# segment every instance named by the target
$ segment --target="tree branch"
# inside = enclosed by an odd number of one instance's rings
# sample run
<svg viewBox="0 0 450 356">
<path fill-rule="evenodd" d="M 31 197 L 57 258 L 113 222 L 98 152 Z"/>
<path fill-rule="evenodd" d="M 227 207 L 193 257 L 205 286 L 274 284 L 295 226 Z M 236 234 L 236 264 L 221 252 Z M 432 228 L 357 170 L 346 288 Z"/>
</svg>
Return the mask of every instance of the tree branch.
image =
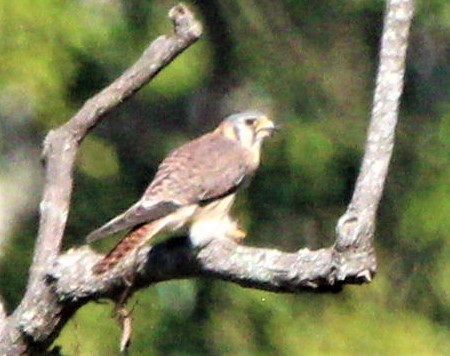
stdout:
<svg viewBox="0 0 450 356">
<path fill-rule="evenodd" d="M 373 249 L 373 238 L 375 227 L 376 213 L 382 194 L 394 145 L 395 130 L 398 119 L 398 110 L 402 91 L 409 31 L 414 11 L 414 0 L 387 0 L 377 78 L 371 118 L 362 166 L 358 177 L 353 196 L 345 214 L 339 220 L 336 228 L 337 238 L 335 245 L 336 253 L 336 261 L 340 271 L 338 279 L 342 278 L 346 272 L 345 266 L 350 266 L 358 268 L 355 264 L 360 264 L 361 273 L 369 278 L 376 270 L 376 261 Z M 354 259 L 354 251 L 358 251 L 363 256 L 369 257 Z"/>
<path fill-rule="evenodd" d="M 92 299 L 103 298 L 111 298 L 115 300 L 125 288 L 130 292 L 163 281 L 174 279 L 197 277 L 205 277 L 219 279 L 236 283 L 242 286 L 278 292 L 298 292 L 303 291 L 322 292 L 339 291 L 342 283 L 334 281 L 335 271 L 332 248 L 313 251 L 303 249 L 293 253 L 287 253 L 276 250 L 243 246 L 227 239 L 212 239 L 209 244 L 197 250 L 191 247 L 189 237 L 178 237 L 154 246 L 142 248 L 135 257 L 125 260 L 116 268 L 99 277 L 93 276 L 91 270 L 101 257 L 87 247 L 71 250 L 62 256 L 49 274 L 50 278 L 57 282 L 54 287 L 61 301 L 83 303 Z M 129 281 L 123 276 L 133 276 L 133 285 L 129 287 Z M 345 282 L 352 283 L 358 281 L 354 278 Z"/>
<path fill-rule="evenodd" d="M 0 354 L 21 354 L 33 346 L 45 348 L 53 339 L 59 329 L 64 318 L 60 313 L 62 306 L 58 304 L 57 298 L 52 289 L 44 280 L 48 267 L 53 265 L 60 252 L 62 238 L 68 215 L 72 186 L 72 173 L 76 155 L 79 145 L 90 129 L 100 122 L 106 114 L 130 97 L 157 74 L 162 69 L 200 37 L 202 30 L 200 23 L 195 20 L 191 12 L 183 4 L 170 9 L 169 16 L 174 24 L 174 34 L 157 38 L 145 51 L 137 62 L 109 86 L 85 103 L 81 110 L 64 125 L 48 134 L 44 142 L 43 157 L 46 170 L 45 186 L 40 207 L 40 225 L 26 293 L 20 305 L 8 319 L 7 324 L 0 337 Z"/>
</svg>

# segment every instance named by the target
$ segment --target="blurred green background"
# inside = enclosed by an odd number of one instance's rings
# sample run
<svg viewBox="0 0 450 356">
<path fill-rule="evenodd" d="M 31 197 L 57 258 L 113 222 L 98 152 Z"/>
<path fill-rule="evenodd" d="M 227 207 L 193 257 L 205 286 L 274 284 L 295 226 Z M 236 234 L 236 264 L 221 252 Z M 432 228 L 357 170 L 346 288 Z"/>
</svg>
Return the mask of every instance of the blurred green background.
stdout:
<svg viewBox="0 0 450 356">
<path fill-rule="evenodd" d="M 263 164 L 249 189 L 239 199 L 235 213 L 248 229 L 247 244 L 293 251 L 302 247 L 316 248 L 332 244 L 334 225 L 349 201 L 363 151 L 373 92 L 384 2 L 372 0 L 204 1 L 186 1 L 205 25 L 205 36 L 160 74 L 158 78 L 114 112 L 83 143 L 77 164 L 72 205 L 65 240 L 66 248 L 82 245 L 86 234 L 130 205 L 140 196 L 162 158 L 172 148 L 214 127 L 225 114 L 244 109 L 258 109 L 271 113 L 284 129 L 264 146 Z M 376 237 L 379 271 L 372 285 L 346 287 L 340 295 L 287 295 L 244 289 L 229 283 L 203 280 L 173 281 L 142 290 L 132 300 L 135 321 L 131 353 L 136 355 L 309 354 L 450 354 L 450 3 L 446 0 L 418 1 L 407 62 L 406 83 L 394 156 L 380 209 Z M 175 2 L 142 0 L 0 0 L 0 291 L 10 311 L 18 304 L 24 289 L 37 230 L 38 206 L 42 185 L 42 170 L 39 163 L 40 144 L 48 131 L 70 118 L 85 100 L 115 78 L 136 59 L 151 40 L 172 30 L 166 13 Z M 55 343 L 65 355 L 118 355 L 119 328 L 111 316 L 111 304 L 90 304 L 82 308 L 64 329 Z M 94 247 L 106 251 L 115 241 L 107 241 Z"/>
</svg>

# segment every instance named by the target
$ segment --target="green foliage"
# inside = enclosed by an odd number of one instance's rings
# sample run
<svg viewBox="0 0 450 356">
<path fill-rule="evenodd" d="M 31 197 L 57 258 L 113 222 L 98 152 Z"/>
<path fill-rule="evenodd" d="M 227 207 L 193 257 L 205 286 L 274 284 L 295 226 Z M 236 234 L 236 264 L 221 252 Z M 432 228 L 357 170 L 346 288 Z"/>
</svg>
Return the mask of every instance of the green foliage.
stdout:
<svg viewBox="0 0 450 356">
<path fill-rule="evenodd" d="M 183 55 L 179 57 L 151 83 L 149 95 L 159 94 L 168 97 L 176 97 L 185 93 L 193 90 L 199 86 L 204 79 L 209 69 L 210 65 L 208 62 L 208 58 L 210 58 L 208 46 L 204 42 L 200 42 L 199 44 L 190 49 Z M 207 60 L 198 60 L 200 56 Z"/>
<path fill-rule="evenodd" d="M 192 119 L 190 114 L 210 100 L 237 101 L 236 107 L 269 106 L 283 130 L 264 147 L 262 166 L 249 189 L 238 201 L 236 214 L 249 229 L 249 244 L 288 249 L 324 246 L 332 242 L 334 225 L 349 199 L 361 159 L 374 81 L 384 1 L 314 2 L 307 1 L 253 2 L 246 0 L 223 5 L 217 1 L 192 4 L 204 23 L 225 23 L 221 33 L 216 25 L 208 26 L 206 36 L 164 70 L 148 87 L 114 113 L 84 141 L 77 161 L 74 192 L 64 246 L 81 245 L 87 232 L 124 209 L 139 197 L 165 153 L 214 125 L 202 117 Z M 380 270 L 372 285 L 348 288 L 339 295 L 286 295 L 243 289 L 228 283 L 205 281 L 172 281 L 141 291 L 130 302 L 134 320 L 132 354 L 162 354 L 346 354 L 448 354 L 450 350 L 450 243 L 450 118 L 448 73 L 449 13 L 448 0 L 418 1 L 414 35 L 429 44 L 411 54 L 407 75 L 407 85 L 395 153 L 378 222 L 377 248 Z M 166 16 L 170 1 L 12 1 L 0 0 L 0 120 L 23 124 L 39 141 L 49 129 L 67 120 L 87 98 L 119 75 L 146 47 L 150 39 L 172 30 Z M 120 329 L 111 316 L 113 305 L 92 303 L 82 308 L 63 330 L 56 343 L 65 355 L 117 355 Z M 0 264 L 0 290 L 10 309 L 18 303 L 23 292 L 34 243 L 36 220 L 34 216 L 13 238 Z M 197 94 L 211 86 L 215 91 L 211 98 Z M 95 246 L 106 249 L 116 241 L 112 238 Z M 217 113 L 204 110 L 205 118 Z M 0 134 L 6 134 L 0 121 Z"/>
<path fill-rule="evenodd" d="M 118 157 L 113 146 L 109 143 L 93 135 L 89 135 L 84 141 L 79 153 L 78 166 L 81 172 L 89 176 L 101 179 L 105 179 L 110 176 L 117 174 L 119 169 Z"/>
<path fill-rule="evenodd" d="M 300 187 L 308 187 L 308 191 L 303 191 L 303 199 L 310 204 L 330 197 L 333 192 L 338 192 L 342 190 L 335 178 L 336 174 L 334 168 L 334 164 L 336 157 L 335 146 L 330 138 L 329 138 L 315 125 L 300 125 L 297 127 L 290 127 L 286 140 L 288 164 L 292 171 L 292 180 L 296 191 L 300 191 Z M 297 152 L 302 152 L 301 156 Z"/>
<path fill-rule="evenodd" d="M 74 75 L 77 66 L 71 54 L 74 49 L 81 49 L 93 40 L 98 46 L 107 39 L 107 27 L 112 25 L 110 19 L 115 17 L 102 16 L 95 5 L 81 6 L 75 2 L 46 0 L 40 1 L 21 0 L 12 2 L 1 0 L 0 26 L 0 87 L 8 96 L 5 101 L 7 105 L 1 109 L 5 115 L 15 116 L 15 112 L 20 112 L 25 104 L 34 115 L 40 116 L 39 123 L 49 127 L 64 121 L 69 114 L 69 106 L 65 99 L 65 94 L 67 85 Z"/>
</svg>

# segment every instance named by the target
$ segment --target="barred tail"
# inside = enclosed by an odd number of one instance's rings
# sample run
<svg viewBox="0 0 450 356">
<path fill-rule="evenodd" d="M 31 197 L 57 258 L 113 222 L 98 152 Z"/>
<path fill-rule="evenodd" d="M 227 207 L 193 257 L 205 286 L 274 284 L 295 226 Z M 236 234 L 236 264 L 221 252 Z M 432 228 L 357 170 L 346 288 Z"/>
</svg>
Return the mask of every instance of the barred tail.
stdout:
<svg viewBox="0 0 450 356">
<path fill-rule="evenodd" d="M 160 228 L 156 222 L 152 222 L 144 225 L 139 226 L 133 230 L 121 240 L 117 244 L 104 258 L 95 265 L 92 270 L 94 275 L 100 275 L 112 269 L 124 258 L 128 256 L 139 248 L 160 230 Z"/>
</svg>

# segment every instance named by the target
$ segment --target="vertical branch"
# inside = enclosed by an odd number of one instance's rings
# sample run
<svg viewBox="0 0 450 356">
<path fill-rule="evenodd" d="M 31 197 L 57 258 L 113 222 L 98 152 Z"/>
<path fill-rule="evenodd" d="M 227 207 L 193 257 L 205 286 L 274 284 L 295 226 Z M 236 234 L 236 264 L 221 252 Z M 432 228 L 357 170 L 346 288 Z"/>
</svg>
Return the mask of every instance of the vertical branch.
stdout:
<svg viewBox="0 0 450 356">
<path fill-rule="evenodd" d="M 361 268 L 363 276 L 370 279 L 368 272 L 375 273 L 376 263 L 372 243 L 374 231 L 376 213 L 382 194 L 394 145 L 395 130 L 398 119 L 398 112 L 402 91 L 409 31 L 414 11 L 414 0 L 387 0 L 377 78 L 371 118 L 363 161 L 352 199 L 346 212 L 340 219 L 337 226 L 337 239 L 335 247 L 337 251 L 352 249 L 371 256 L 371 263 Z M 343 265 L 346 261 L 338 260 L 338 266 Z"/>
<path fill-rule="evenodd" d="M 154 77 L 158 72 L 172 61 L 178 55 L 198 39 L 201 33 L 201 26 L 193 20 L 193 15 L 182 5 L 174 7 L 169 13 L 169 17 L 174 21 L 175 32 L 173 36 L 162 36 L 155 40 L 136 63 L 110 85 L 85 103 L 78 113 L 64 125 L 54 131 L 50 132 L 44 143 L 43 159 L 46 163 L 46 179 L 43 197 L 40 206 L 40 226 L 30 278 L 31 285 L 37 279 L 42 269 L 42 264 L 52 264 L 59 253 L 62 238 L 67 219 L 72 188 L 72 171 L 78 146 L 89 130 L 100 122 L 105 116 L 109 112 L 131 96 Z"/>
<path fill-rule="evenodd" d="M 413 0 L 389 0 L 387 4 L 387 10 L 382 38 L 379 65 L 369 130 L 366 147 L 366 153 L 362 164 L 361 173 L 358 178 L 350 206 L 351 209 L 358 210 L 368 208 L 372 214 L 375 214 L 381 197 L 394 145 L 395 129 L 397 124 L 400 99 L 403 89 L 403 83 L 409 30 L 413 14 Z M 365 196 L 370 193 L 371 206 L 365 207 L 367 198 Z"/>
</svg>

